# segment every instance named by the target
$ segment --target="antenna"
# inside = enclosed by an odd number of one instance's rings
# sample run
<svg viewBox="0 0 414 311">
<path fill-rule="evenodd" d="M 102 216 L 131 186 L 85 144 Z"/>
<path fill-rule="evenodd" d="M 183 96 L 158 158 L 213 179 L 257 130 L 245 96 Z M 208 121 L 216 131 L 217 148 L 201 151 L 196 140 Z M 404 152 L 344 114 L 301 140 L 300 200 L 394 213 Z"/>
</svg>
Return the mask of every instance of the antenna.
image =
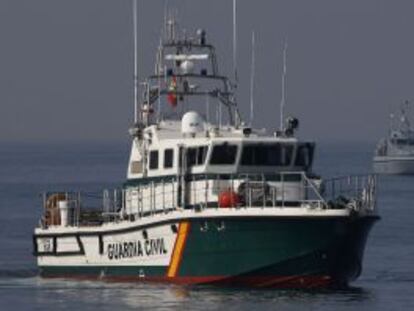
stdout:
<svg viewBox="0 0 414 311">
<path fill-rule="evenodd" d="M 389 119 L 389 135 L 392 135 L 390 134 L 394 131 L 395 123 L 395 115 L 393 111 L 391 114 L 390 112 Z"/>
<path fill-rule="evenodd" d="M 160 39 L 159 52 L 159 64 L 157 69 L 158 83 L 157 92 L 158 90 L 158 98 L 157 117 L 157 124 L 159 124 L 161 119 L 161 75 L 162 71 L 161 66 L 161 61 L 162 57 L 161 52 L 162 42 Z M 148 102 L 149 104 L 149 101 Z"/>
<path fill-rule="evenodd" d="M 409 111 L 409 106 L 410 102 L 407 100 L 405 100 L 404 103 L 403 107 L 401 109 L 401 121 L 406 128 L 408 132 L 409 130 L 410 132 L 411 126 L 408 116 L 407 112 Z"/>
<path fill-rule="evenodd" d="M 133 0 L 133 36 L 134 54 L 133 58 L 134 68 L 133 82 L 134 88 L 134 94 L 133 98 L 134 104 L 134 123 L 138 123 L 138 54 L 138 28 L 137 30 L 138 24 L 138 18 L 137 13 L 138 5 L 137 0 Z"/>
<path fill-rule="evenodd" d="M 176 31 L 177 25 L 176 21 L 178 16 L 178 12 L 177 10 L 173 11 L 175 10 L 168 11 L 168 0 L 167 0 L 165 4 L 165 14 L 164 18 L 166 18 L 165 28 L 166 36 L 165 40 L 167 40 L 173 42 L 176 40 Z"/>
<path fill-rule="evenodd" d="M 168 28 L 167 24 L 168 14 L 168 0 L 165 0 L 164 3 L 164 13 L 163 30 L 163 36 L 164 40 L 165 40 L 169 39 L 167 38 Z"/>
<path fill-rule="evenodd" d="M 237 87 L 238 82 L 237 67 L 237 13 L 237 7 L 236 0 L 233 0 L 233 63 L 235 86 Z"/>
<path fill-rule="evenodd" d="M 286 89 L 287 81 L 286 83 L 287 69 L 287 63 L 286 65 L 287 59 L 287 42 L 284 43 L 283 54 L 283 63 L 282 82 L 282 93 L 280 107 L 280 130 L 284 132 L 284 111 L 286 99 Z"/>
<path fill-rule="evenodd" d="M 209 123 L 210 117 L 210 104 L 209 97 L 210 96 L 206 95 L 206 103 L 205 101 L 206 108 L 205 106 L 206 110 L 206 122 Z"/>
<path fill-rule="evenodd" d="M 256 32 L 252 31 L 251 45 L 252 49 L 251 60 L 251 70 L 250 89 L 250 121 L 249 123 L 250 127 L 252 126 L 254 117 L 254 89 L 255 69 L 255 33 Z"/>
</svg>

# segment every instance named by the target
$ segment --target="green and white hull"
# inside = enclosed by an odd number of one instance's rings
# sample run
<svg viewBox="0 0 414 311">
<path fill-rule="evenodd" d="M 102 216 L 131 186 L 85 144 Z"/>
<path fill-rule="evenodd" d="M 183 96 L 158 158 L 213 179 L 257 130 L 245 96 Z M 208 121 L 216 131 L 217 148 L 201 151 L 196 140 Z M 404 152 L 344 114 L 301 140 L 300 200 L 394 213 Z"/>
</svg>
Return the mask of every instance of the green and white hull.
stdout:
<svg viewBox="0 0 414 311">
<path fill-rule="evenodd" d="M 167 215 L 154 216 L 150 221 L 138 221 L 112 224 L 100 229 L 74 228 L 37 230 L 34 238 L 36 255 L 42 276 L 129 281 L 152 281 L 185 284 L 219 284 L 237 286 L 278 287 L 285 288 L 316 287 L 346 284 L 358 277 L 361 271 L 364 246 L 370 229 L 378 217 L 370 215 L 360 216 L 353 215 L 349 210 L 313 211 L 295 208 L 291 209 L 287 208 L 282 210 L 258 209 L 256 216 L 252 210 L 227 209 L 222 211 L 196 213 L 192 211 L 173 212 Z"/>
<path fill-rule="evenodd" d="M 128 281 L 153 281 L 184 284 L 211 284 L 284 288 L 317 287 L 346 284 L 361 274 L 364 246 L 371 227 L 376 219 L 375 176 L 352 176 L 324 181 L 312 171 L 315 142 L 299 140 L 295 135 L 299 126 L 298 118 L 290 117 L 281 121 L 279 129 L 266 130 L 251 127 L 243 120 L 236 101 L 236 83 L 219 73 L 215 49 L 202 29 L 182 36 L 175 33 L 177 26 L 175 20 L 167 20 L 167 34 L 161 41 L 156 55 L 155 74 L 147 76 L 143 84 L 141 100 L 134 98 L 134 123 L 130 131 L 132 143 L 125 182 L 120 189 L 102 192 L 102 202 L 90 204 L 78 193 L 45 193 L 43 197 L 43 215 L 34 234 L 34 251 L 42 276 Z"/>
</svg>

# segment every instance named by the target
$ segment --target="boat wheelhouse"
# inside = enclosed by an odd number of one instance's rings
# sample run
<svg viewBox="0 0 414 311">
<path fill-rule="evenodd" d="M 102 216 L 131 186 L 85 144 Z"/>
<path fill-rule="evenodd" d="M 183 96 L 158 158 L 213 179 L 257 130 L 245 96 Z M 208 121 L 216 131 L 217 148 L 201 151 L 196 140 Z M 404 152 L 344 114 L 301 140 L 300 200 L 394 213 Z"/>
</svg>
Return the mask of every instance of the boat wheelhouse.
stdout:
<svg viewBox="0 0 414 311">
<path fill-rule="evenodd" d="M 414 174 L 414 129 L 411 124 L 410 119 L 410 104 L 407 100 L 401 107 L 399 113 L 395 114 L 391 114 L 390 121 L 389 136 L 378 143 L 373 160 L 373 168 L 375 173 L 382 174 Z"/>
<path fill-rule="evenodd" d="M 279 129 L 272 132 L 247 126 L 238 111 L 233 83 L 226 77 L 220 75 L 214 46 L 208 42 L 205 30 L 197 30 L 193 36 L 179 35 L 176 23 L 172 20 L 167 23 L 164 37 L 157 52 L 155 72 L 143 82 L 143 95 L 135 110 L 135 124 L 130 130 L 132 144 L 126 180 L 120 189 L 103 192 L 101 208 L 91 208 L 82 193 L 44 193 L 44 214 L 34 234 L 34 249 L 41 275 L 48 277 L 71 277 L 110 280 L 152 281 L 185 284 L 213 284 L 267 287 L 316 287 L 346 284 L 361 273 L 364 247 L 370 228 L 377 219 L 374 176 L 354 176 L 322 181 L 312 170 L 315 143 L 300 141 L 295 134 L 299 126 L 297 118 L 289 118 Z"/>
</svg>

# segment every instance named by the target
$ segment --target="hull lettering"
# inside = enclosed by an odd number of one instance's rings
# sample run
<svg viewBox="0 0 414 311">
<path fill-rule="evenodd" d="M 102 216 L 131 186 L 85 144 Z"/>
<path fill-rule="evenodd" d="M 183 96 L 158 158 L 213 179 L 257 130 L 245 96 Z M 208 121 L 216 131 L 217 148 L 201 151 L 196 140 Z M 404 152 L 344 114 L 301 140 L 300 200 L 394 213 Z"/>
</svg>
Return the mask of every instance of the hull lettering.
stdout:
<svg viewBox="0 0 414 311">
<path fill-rule="evenodd" d="M 163 255 L 168 253 L 163 237 L 156 239 L 148 239 L 143 242 L 139 240 L 127 242 L 107 243 L 107 255 L 108 259 L 113 260 L 117 260 L 125 258 L 132 258 L 137 257 L 150 256 Z"/>
</svg>

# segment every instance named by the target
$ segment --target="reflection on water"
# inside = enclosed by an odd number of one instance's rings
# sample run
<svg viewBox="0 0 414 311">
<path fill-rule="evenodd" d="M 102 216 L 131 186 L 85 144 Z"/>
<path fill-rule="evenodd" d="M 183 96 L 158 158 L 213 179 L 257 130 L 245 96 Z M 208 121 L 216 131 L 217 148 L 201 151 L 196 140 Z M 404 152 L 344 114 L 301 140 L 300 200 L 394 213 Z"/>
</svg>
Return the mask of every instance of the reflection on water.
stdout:
<svg viewBox="0 0 414 311">
<path fill-rule="evenodd" d="M 295 310 L 316 307 L 320 310 L 329 310 L 335 306 L 362 307 L 364 303 L 374 299 L 373 293 L 369 290 L 357 287 L 338 290 L 300 290 L 240 289 L 220 288 L 204 286 L 190 287 L 171 285 L 134 283 L 118 283 L 83 281 L 76 281 L 61 279 L 43 279 L 39 277 L 29 278 L 0 278 L 0 290 L 10 299 L 21 296 L 46 310 L 71 308 L 109 310 L 115 308 L 126 310 L 154 309 L 159 310 L 180 310 L 184 309 L 199 310 L 245 310 L 268 309 L 276 307 L 280 310 Z M 19 311 L 19 304 L 14 304 Z"/>
</svg>

